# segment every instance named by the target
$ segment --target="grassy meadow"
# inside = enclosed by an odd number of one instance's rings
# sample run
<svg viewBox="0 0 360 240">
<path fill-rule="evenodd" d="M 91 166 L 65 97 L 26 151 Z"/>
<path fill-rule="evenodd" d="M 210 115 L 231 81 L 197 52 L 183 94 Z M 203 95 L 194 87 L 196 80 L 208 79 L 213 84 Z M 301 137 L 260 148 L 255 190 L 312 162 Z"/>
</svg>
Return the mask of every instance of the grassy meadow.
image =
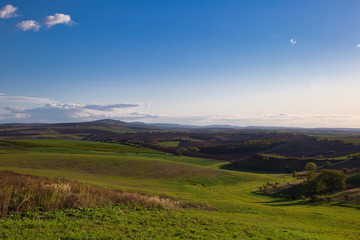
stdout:
<svg viewBox="0 0 360 240">
<path fill-rule="evenodd" d="M 171 155 L 145 148 L 110 143 L 58 140 L 0 140 L 0 169 L 39 176 L 65 179 L 105 188 L 160 196 L 183 201 L 194 207 L 185 208 L 150 207 L 125 204 L 105 204 L 94 207 L 80 207 L 64 210 L 53 210 L 46 212 L 29 212 L 18 214 L 14 213 L 0 220 L 0 238 L 5 239 L 181 239 L 360 239 L 360 212 L 358 207 L 344 207 L 328 204 L 311 203 L 301 200 L 296 201 L 266 196 L 259 193 L 258 188 L 268 182 L 281 182 L 290 179 L 290 175 L 258 173 L 225 170 L 220 168 L 228 162 Z M 0 187 L 3 192 L 9 185 Z"/>
</svg>

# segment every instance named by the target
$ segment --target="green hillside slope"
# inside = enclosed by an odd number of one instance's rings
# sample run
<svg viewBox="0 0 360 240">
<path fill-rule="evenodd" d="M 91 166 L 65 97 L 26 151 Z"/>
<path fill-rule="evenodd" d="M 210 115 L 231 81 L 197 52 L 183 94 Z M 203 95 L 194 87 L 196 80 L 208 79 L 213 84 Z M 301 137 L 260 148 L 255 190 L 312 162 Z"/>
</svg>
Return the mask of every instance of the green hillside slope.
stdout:
<svg viewBox="0 0 360 240">
<path fill-rule="evenodd" d="M 33 141 L 30 145 L 23 141 L 0 143 L 0 169 L 9 169 L 17 172 L 52 177 L 64 177 L 68 179 L 110 188 L 142 192 L 179 198 L 193 203 L 210 205 L 217 210 L 189 209 L 178 210 L 162 209 L 150 209 L 125 206 L 110 206 L 98 208 L 60 211 L 38 214 L 29 214 L 20 218 L 16 216 L 1 221 L 0 237 L 14 239 L 26 235 L 30 239 L 55 239 L 167 239 L 358 239 L 360 232 L 360 215 L 358 209 L 341 207 L 323 204 L 312 204 L 302 201 L 293 201 L 264 196 L 256 193 L 256 189 L 267 182 L 284 181 L 287 177 L 280 175 L 258 174 L 223 170 L 219 169 L 221 162 L 202 159 L 162 154 L 125 152 L 119 153 L 118 149 L 111 151 L 106 142 L 101 149 L 88 147 L 78 148 L 79 144 L 72 141 L 59 144 Z"/>
</svg>

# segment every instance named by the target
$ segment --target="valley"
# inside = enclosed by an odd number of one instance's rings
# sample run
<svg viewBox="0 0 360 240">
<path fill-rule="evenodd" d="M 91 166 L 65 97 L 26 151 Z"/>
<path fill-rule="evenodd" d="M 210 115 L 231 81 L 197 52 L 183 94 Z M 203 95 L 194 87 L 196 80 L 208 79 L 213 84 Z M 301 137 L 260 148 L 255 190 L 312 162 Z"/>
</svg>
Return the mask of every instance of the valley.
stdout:
<svg viewBox="0 0 360 240">
<path fill-rule="evenodd" d="M 0 169 L 13 171 L 18 173 L 53 178 L 61 178 L 107 189 L 165 197 L 181 203 L 181 208 L 155 207 L 122 204 L 100 205 L 95 208 L 74 207 L 73 209 L 53 210 L 49 212 L 19 213 L 9 212 L 10 217 L 1 219 L 0 237 L 14 239 L 25 234 L 31 239 L 52 239 L 56 236 L 62 239 L 125 239 L 143 238 L 196 239 L 359 239 L 360 222 L 358 204 L 342 206 L 339 202 L 312 202 L 308 199 L 291 199 L 284 197 L 266 195 L 258 189 L 269 183 L 284 183 L 297 180 L 285 171 L 264 171 L 260 164 L 260 169 L 245 170 L 234 165 L 229 159 L 234 156 L 246 159 L 257 154 L 270 157 L 264 161 L 272 162 L 285 156 L 286 152 L 280 148 L 281 144 L 289 144 L 295 133 L 259 131 L 242 133 L 237 130 L 220 130 L 225 132 L 218 135 L 219 140 L 210 140 L 219 134 L 211 130 L 194 130 L 127 128 L 102 126 L 87 124 L 86 128 L 78 124 L 67 127 L 61 126 L 63 134 L 59 133 L 59 125 L 55 126 L 49 125 L 11 128 L 2 126 L 0 145 Z M 341 157 L 351 154 L 356 154 L 359 146 L 351 145 L 339 152 L 338 144 L 345 147 L 349 143 L 321 141 L 315 141 L 325 145 L 320 151 L 301 154 L 294 152 L 293 159 L 300 161 L 296 156 L 306 155 L 301 161 L 319 160 L 347 161 Z M 227 140 L 231 147 L 225 150 L 235 152 L 220 154 L 190 150 L 194 148 L 223 146 Z M 88 141 L 92 138 L 101 136 L 109 131 L 109 136 L 117 134 L 118 138 Z M 316 155 L 325 151 L 335 151 L 320 160 Z M 245 148 L 244 141 L 252 141 L 254 146 L 248 144 Z M 146 136 L 141 142 L 139 134 Z M 297 146 L 298 151 L 307 147 Z M 259 133 L 264 140 L 259 142 Z M 130 129 L 139 133 L 127 132 Z M 0 186 L 4 192 L 6 186 Z M 308 137 L 301 135 L 301 139 Z"/>
</svg>

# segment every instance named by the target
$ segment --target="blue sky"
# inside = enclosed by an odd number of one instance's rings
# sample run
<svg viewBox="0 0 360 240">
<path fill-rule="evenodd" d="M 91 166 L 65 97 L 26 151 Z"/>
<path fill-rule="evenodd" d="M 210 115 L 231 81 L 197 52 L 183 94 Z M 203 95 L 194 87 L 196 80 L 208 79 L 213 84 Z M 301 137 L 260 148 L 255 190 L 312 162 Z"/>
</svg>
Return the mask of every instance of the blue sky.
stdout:
<svg viewBox="0 0 360 240">
<path fill-rule="evenodd" d="M 315 1 L 301 0 L 286 1 L 282 0 L 180 0 L 146 1 L 128 0 L 26 1 L 0 0 L 0 122 L 70 122 L 110 118 L 128 121 L 163 122 L 204 125 L 209 124 L 316 127 L 360 127 L 360 98 L 357 91 L 360 87 L 360 20 L 358 16 L 360 2 L 356 0 L 319 0 Z"/>
</svg>

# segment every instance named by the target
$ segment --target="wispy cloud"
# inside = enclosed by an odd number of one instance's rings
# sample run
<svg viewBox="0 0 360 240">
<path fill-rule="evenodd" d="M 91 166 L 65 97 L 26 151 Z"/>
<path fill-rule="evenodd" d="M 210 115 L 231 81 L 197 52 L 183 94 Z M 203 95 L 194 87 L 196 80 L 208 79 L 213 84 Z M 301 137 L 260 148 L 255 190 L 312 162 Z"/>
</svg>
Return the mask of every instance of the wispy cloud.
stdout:
<svg viewBox="0 0 360 240">
<path fill-rule="evenodd" d="M 358 48 L 360 48 L 360 43 L 355 46 Z"/>
<path fill-rule="evenodd" d="M 5 19 L 12 18 L 17 16 L 16 12 L 18 8 L 13 6 L 10 4 L 9 4 L 4 7 L 0 9 L 0 18 Z"/>
<path fill-rule="evenodd" d="M 60 14 L 62 13 L 56 13 L 55 15 L 51 15 L 46 17 L 43 21 L 44 24 L 49 28 L 53 27 L 54 25 L 61 24 L 71 25 L 73 24 L 73 20 L 72 22 L 70 15 Z"/>
<path fill-rule="evenodd" d="M 292 39 L 294 38 L 290 39 L 290 44 L 292 45 L 296 45 L 297 43 L 297 39 Z"/>
<path fill-rule="evenodd" d="M 143 105 L 145 104 L 133 103 L 121 103 L 119 104 L 106 104 L 98 105 L 94 104 L 92 105 L 85 105 L 84 108 L 87 109 L 95 110 L 100 111 L 112 111 L 116 109 L 123 108 L 138 107 Z"/>
<path fill-rule="evenodd" d="M 25 31 L 34 31 L 36 32 L 40 30 L 40 25 L 37 21 L 31 20 L 25 20 L 27 21 L 23 21 L 17 24 L 17 27 L 22 30 Z"/>
<path fill-rule="evenodd" d="M 41 104 L 50 103 L 54 103 L 57 102 L 48 98 L 31 97 L 21 96 L 9 96 L 5 94 L 1 93 L 0 94 L 0 102 L 4 103 L 7 102 L 24 103 L 43 103 Z"/>
<path fill-rule="evenodd" d="M 149 105 L 144 103 L 123 103 L 101 104 L 91 104 L 85 105 L 70 103 L 66 104 L 53 102 L 37 107 L 33 108 L 5 107 L 0 108 L 0 121 L 5 122 L 62 122 L 85 121 L 107 118 L 125 118 L 129 116 L 134 112 L 133 108 Z M 46 99 L 39 99 L 23 97 L 11 97 L 0 95 L 0 101 L 2 101 L 1 97 L 6 99 L 6 101 L 17 102 L 28 102 L 29 100 L 35 102 L 42 102 Z"/>
</svg>

